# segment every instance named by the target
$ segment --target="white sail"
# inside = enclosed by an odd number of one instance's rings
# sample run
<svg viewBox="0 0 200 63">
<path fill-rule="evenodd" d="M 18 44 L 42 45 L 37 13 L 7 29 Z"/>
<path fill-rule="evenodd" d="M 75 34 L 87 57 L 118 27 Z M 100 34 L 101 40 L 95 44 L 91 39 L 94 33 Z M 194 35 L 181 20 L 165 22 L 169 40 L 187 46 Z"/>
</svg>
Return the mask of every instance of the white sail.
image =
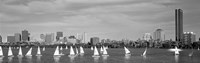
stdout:
<svg viewBox="0 0 200 63">
<path fill-rule="evenodd" d="M 54 54 L 55 55 L 60 55 L 59 52 L 59 47 L 57 46 L 55 51 Z"/>
<path fill-rule="evenodd" d="M 179 55 L 179 50 L 176 46 L 175 49 L 175 55 Z"/>
<path fill-rule="evenodd" d="M 103 47 L 103 55 L 101 56 L 109 56 L 105 47 Z"/>
<path fill-rule="evenodd" d="M 80 54 L 84 54 L 84 51 L 82 46 L 80 46 Z"/>
<path fill-rule="evenodd" d="M 43 51 L 45 51 L 45 47 L 43 47 Z"/>
<path fill-rule="evenodd" d="M 3 56 L 3 53 L 2 46 L 0 46 L 0 56 Z"/>
<path fill-rule="evenodd" d="M 130 51 L 125 47 L 124 46 L 125 52 L 126 54 L 130 54 Z"/>
<path fill-rule="evenodd" d="M 41 55 L 40 47 L 38 45 L 37 54 L 38 56 Z"/>
<path fill-rule="evenodd" d="M 60 49 L 61 50 L 63 50 L 62 46 Z"/>
<path fill-rule="evenodd" d="M 75 55 L 74 51 L 71 45 L 70 47 L 70 55 Z"/>
<path fill-rule="evenodd" d="M 91 50 L 93 50 L 93 47 L 91 47 Z"/>
<path fill-rule="evenodd" d="M 75 46 L 76 52 L 76 54 L 79 54 L 78 50 Z"/>
<path fill-rule="evenodd" d="M 147 48 L 146 48 L 142 55 L 142 56 L 146 56 Z"/>
<path fill-rule="evenodd" d="M 22 49 L 20 45 L 19 50 L 18 56 L 23 56 L 22 51 Z"/>
<path fill-rule="evenodd" d="M 12 47 L 9 47 L 8 54 L 8 56 L 13 56 L 13 54 L 11 48 Z"/>
<path fill-rule="evenodd" d="M 198 46 L 198 50 L 200 50 L 199 48 Z"/>
<path fill-rule="evenodd" d="M 68 47 L 67 45 L 65 49 L 68 49 Z"/>
<path fill-rule="evenodd" d="M 104 48 L 100 47 L 100 52 L 103 53 L 103 49 Z"/>
<path fill-rule="evenodd" d="M 99 53 L 95 45 L 94 50 L 94 56 L 99 56 Z"/>
<path fill-rule="evenodd" d="M 26 56 L 33 56 L 31 55 L 32 51 L 32 46 L 27 53 Z"/>
</svg>

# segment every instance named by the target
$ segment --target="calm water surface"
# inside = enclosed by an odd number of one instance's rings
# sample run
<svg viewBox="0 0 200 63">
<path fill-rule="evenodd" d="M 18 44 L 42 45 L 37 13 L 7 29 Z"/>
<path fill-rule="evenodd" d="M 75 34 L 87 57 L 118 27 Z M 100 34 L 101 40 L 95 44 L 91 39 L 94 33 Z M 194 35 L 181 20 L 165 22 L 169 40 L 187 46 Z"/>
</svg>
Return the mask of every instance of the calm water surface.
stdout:
<svg viewBox="0 0 200 63">
<path fill-rule="evenodd" d="M 129 51 L 130 49 L 132 55 L 130 56 L 124 56 L 124 49 L 120 48 L 116 49 L 115 48 L 111 49 L 107 49 L 108 53 L 110 56 L 106 57 L 99 56 L 101 57 L 97 58 L 92 57 L 93 53 L 93 51 L 89 49 L 84 49 L 85 53 L 83 56 L 79 56 L 81 55 L 74 57 L 68 57 L 69 53 L 69 49 L 67 49 L 67 50 L 63 48 L 62 52 L 66 55 L 59 57 L 54 57 L 53 54 L 55 50 L 55 48 L 46 48 L 45 52 L 44 50 L 43 52 L 41 48 L 42 56 L 35 56 L 37 52 L 37 48 L 33 48 L 32 55 L 34 56 L 30 57 L 25 57 L 27 56 L 19 57 L 17 56 L 18 52 L 18 49 L 12 49 L 13 51 L 14 57 L 7 57 L 8 48 L 3 48 L 4 56 L 5 57 L 0 57 L 0 63 L 200 63 L 200 51 L 196 50 L 193 50 L 194 51 L 193 55 L 192 57 L 188 56 L 191 52 L 192 50 L 186 50 L 181 51 L 179 56 L 174 56 L 174 52 L 170 52 L 166 49 L 148 49 L 146 57 L 140 55 L 143 53 L 144 49 L 145 48 L 129 48 Z M 28 48 L 23 48 L 23 55 L 27 54 Z"/>
</svg>

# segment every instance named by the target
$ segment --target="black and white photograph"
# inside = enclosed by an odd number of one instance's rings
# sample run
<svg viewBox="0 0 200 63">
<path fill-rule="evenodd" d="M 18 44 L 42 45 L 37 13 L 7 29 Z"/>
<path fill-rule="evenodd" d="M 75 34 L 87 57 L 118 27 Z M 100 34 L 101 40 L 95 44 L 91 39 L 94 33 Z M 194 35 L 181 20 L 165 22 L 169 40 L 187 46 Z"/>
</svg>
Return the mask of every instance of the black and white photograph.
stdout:
<svg viewBox="0 0 200 63">
<path fill-rule="evenodd" d="M 200 63 L 200 0 L 0 0 L 0 63 Z"/>
</svg>

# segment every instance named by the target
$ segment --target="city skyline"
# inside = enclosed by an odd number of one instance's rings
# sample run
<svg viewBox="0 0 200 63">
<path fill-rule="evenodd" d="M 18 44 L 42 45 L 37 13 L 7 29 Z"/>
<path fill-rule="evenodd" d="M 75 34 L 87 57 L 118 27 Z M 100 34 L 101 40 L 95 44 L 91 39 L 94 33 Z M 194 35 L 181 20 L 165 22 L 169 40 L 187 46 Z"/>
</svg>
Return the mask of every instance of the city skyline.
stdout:
<svg viewBox="0 0 200 63">
<path fill-rule="evenodd" d="M 200 25 L 199 17 L 200 19 L 199 9 L 200 11 L 198 0 L 155 0 L 117 0 L 81 0 L 81 2 L 78 0 L 75 1 L 71 0 L 59 0 L 49 1 L 39 0 L 35 1 L 13 0 L 0 0 L 0 34 L 5 42 L 6 40 L 5 38 L 11 34 L 18 33 L 25 29 L 29 31 L 31 37 L 38 39 L 40 38 L 40 34 L 52 33 L 56 33 L 58 31 L 62 31 L 65 36 L 75 35 L 78 33 L 82 33 L 86 32 L 88 37 L 96 37 L 114 39 L 120 40 L 126 38 L 133 40 L 137 40 L 137 39 L 142 37 L 144 33 L 153 33 L 156 29 L 160 28 L 164 30 L 166 35 L 166 40 L 172 39 L 175 40 L 175 20 L 174 9 L 180 8 L 184 11 L 183 26 L 184 29 L 183 32 L 196 32 L 196 38 L 199 38 L 200 34 L 200 30 L 199 29 Z"/>
</svg>

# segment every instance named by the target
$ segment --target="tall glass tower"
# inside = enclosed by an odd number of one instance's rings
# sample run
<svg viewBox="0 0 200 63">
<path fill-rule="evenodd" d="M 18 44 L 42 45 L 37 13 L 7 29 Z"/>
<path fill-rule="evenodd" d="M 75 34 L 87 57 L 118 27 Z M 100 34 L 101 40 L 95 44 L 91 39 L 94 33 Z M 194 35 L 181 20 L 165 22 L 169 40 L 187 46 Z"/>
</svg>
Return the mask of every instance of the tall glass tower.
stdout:
<svg viewBox="0 0 200 63">
<path fill-rule="evenodd" d="M 183 42 L 183 13 L 182 9 L 175 9 L 175 40 L 178 42 Z"/>
</svg>

